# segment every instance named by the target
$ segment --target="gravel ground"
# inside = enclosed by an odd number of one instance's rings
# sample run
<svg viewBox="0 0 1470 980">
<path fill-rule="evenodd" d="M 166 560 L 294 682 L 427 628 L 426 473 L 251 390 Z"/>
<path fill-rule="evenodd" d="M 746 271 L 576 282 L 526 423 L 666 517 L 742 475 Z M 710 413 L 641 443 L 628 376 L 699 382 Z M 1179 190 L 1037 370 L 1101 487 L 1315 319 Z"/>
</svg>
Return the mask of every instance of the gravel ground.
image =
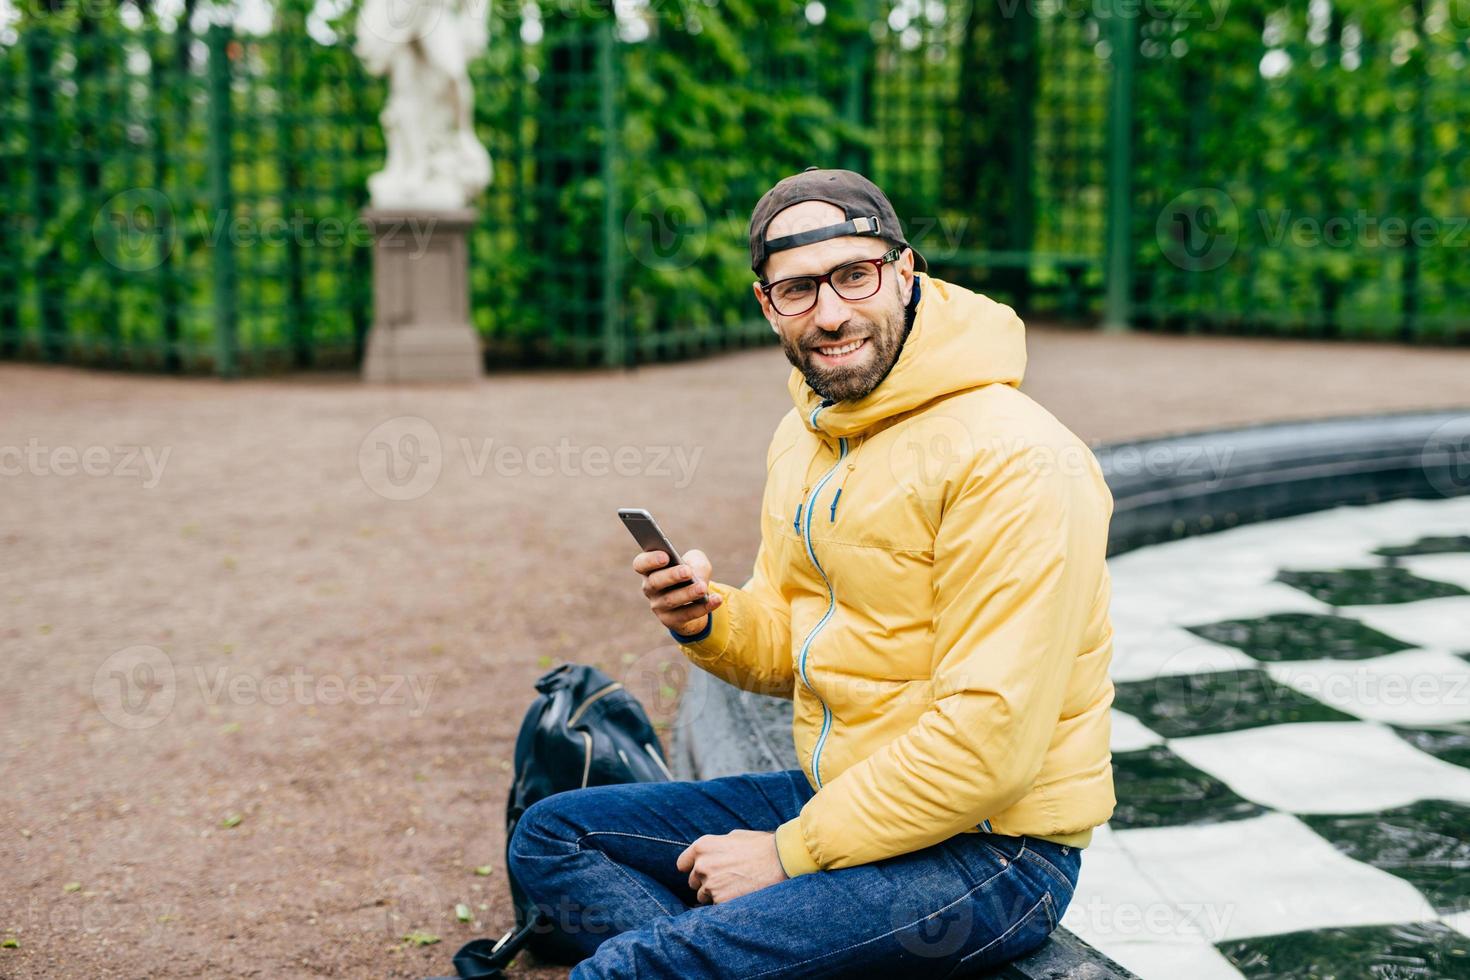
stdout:
<svg viewBox="0 0 1470 980">
<path fill-rule="evenodd" d="M 645 609 L 628 565 L 634 549 L 612 513 L 620 505 L 649 506 L 680 545 L 707 549 L 724 579 L 742 577 L 752 559 L 766 438 L 788 404 L 782 355 L 770 348 L 692 363 L 613 373 L 495 375 L 473 386 L 391 389 L 323 376 L 227 383 L 0 364 L 0 748 L 6 789 L 0 801 L 0 933 L 0 977 L 423 976 L 446 972 L 457 944 L 507 924 L 501 820 L 514 734 L 537 676 L 562 659 L 596 663 L 627 682 L 662 723 L 672 718 L 682 661 Z M 1274 419 L 1468 404 L 1470 351 L 1229 339 L 1106 335 L 1059 329 L 1033 329 L 1029 391 L 1087 439 L 1097 441 Z M 443 938 L 421 949 L 402 940 L 417 929 Z M 469 905 L 476 922 L 456 922 L 457 903 Z"/>
</svg>

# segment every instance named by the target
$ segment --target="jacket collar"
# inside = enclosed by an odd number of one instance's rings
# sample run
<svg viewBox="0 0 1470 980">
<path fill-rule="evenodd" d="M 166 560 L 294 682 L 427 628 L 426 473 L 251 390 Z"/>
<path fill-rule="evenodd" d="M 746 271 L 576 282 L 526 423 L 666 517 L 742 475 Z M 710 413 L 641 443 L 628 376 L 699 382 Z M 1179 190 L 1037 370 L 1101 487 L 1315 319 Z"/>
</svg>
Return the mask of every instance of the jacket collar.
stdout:
<svg viewBox="0 0 1470 980">
<path fill-rule="evenodd" d="M 807 428 L 823 436 L 845 437 L 859 434 L 879 423 L 950 394 L 995 383 L 1020 387 L 1026 363 L 1024 327 L 1012 309 L 980 294 L 916 272 L 915 299 L 911 297 L 907 335 L 896 363 L 875 389 L 861 399 L 831 403 L 824 400 L 807 383 L 801 372 L 793 367 L 787 388 Z"/>
</svg>

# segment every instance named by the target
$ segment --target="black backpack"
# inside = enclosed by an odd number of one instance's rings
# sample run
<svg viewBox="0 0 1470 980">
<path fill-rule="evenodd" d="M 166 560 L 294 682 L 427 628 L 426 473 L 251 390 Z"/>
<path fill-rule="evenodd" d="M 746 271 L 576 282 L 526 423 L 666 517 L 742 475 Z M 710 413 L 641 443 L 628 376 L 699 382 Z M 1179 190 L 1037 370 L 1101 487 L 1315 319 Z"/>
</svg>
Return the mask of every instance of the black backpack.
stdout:
<svg viewBox="0 0 1470 980">
<path fill-rule="evenodd" d="M 514 775 L 506 806 L 506 835 L 507 859 L 512 836 L 522 815 L 534 802 L 566 790 L 619 783 L 667 781 L 673 779 L 657 735 L 638 700 L 603 672 L 588 665 L 564 664 L 543 675 L 534 685 L 539 693 L 524 719 L 515 744 Z M 460 949 L 453 960 L 459 980 L 494 980 L 503 976 L 503 968 L 528 944 L 533 944 L 542 921 L 511 874 L 506 864 L 517 925 L 497 942 L 486 939 L 474 940 Z"/>
</svg>

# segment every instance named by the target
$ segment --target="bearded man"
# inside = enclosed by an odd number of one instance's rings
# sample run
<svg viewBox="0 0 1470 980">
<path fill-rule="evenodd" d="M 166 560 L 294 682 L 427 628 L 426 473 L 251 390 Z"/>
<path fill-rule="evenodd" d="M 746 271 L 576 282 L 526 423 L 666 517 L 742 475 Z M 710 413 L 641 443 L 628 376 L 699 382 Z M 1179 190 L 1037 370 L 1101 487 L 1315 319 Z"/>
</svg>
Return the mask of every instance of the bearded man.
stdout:
<svg viewBox="0 0 1470 980">
<path fill-rule="evenodd" d="M 694 664 L 741 688 L 794 699 L 793 734 L 801 769 L 707 780 L 596 787 L 550 796 L 525 812 L 510 846 L 511 872 L 553 923 L 538 949 L 578 962 L 572 978 L 962 976 L 984 972 L 1043 943 L 1072 899 L 1083 850 L 1115 808 L 1109 749 L 1112 637 L 1105 552 L 1112 500 L 1094 456 L 1074 434 L 1019 389 L 1026 360 L 1022 322 L 1005 304 L 930 276 L 882 191 L 857 172 L 811 168 L 777 183 L 756 205 L 749 228 L 755 297 L 793 365 L 789 388 L 794 404 L 771 440 L 754 575 L 740 587 L 713 580 L 709 558 L 692 550 L 673 568 L 663 552 L 643 552 L 632 564 L 654 615 L 669 629 Z"/>
</svg>

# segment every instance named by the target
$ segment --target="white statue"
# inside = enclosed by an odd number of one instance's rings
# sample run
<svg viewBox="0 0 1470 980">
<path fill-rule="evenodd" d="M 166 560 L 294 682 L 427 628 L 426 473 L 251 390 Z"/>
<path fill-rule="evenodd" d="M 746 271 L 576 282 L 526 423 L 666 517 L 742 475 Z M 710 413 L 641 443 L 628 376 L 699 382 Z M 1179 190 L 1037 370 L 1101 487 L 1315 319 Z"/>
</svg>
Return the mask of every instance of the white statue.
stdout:
<svg viewBox="0 0 1470 980">
<path fill-rule="evenodd" d="M 357 18 L 355 52 L 372 75 L 389 77 L 389 95 L 381 117 L 387 149 L 385 167 L 368 178 L 372 206 L 381 209 L 455 209 L 465 207 L 492 179 L 492 160 L 473 132 L 473 97 L 467 62 L 485 50 L 488 42 L 488 0 L 365 0 Z"/>
</svg>

